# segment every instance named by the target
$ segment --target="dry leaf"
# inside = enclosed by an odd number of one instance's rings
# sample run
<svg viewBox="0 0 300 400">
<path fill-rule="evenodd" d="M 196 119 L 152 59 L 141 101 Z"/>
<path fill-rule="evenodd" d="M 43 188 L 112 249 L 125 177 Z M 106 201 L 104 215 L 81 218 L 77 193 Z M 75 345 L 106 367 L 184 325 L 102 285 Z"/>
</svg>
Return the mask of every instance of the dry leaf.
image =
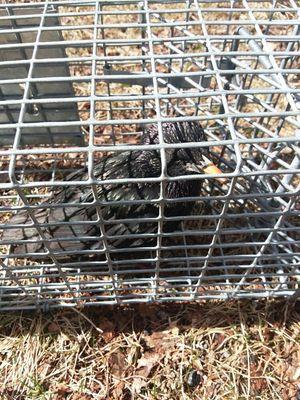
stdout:
<svg viewBox="0 0 300 400">
<path fill-rule="evenodd" d="M 53 393 L 53 400 L 58 400 L 66 398 L 66 396 L 72 392 L 72 391 L 69 386 L 65 383 L 58 383 L 52 388 L 51 386 L 51 390 Z"/>
<path fill-rule="evenodd" d="M 157 353 L 153 352 L 146 352 L 139 361 L 135 373 L 135 377 L 132 384 L 132 389 L 134 393 L 140 393 L 141 389 L 145 386 L 147 385 L 147 379 L 153 369 L 159 362 L 162 357 L 162 356 Z"/>
<path fill-rule="evenodd" d="M 60 327 L 57 323 L 53 322 L 51 322 L 47 327 L 48 332 L 51 333 L 56 333 L 60 332 Z"/>
<path fill-rule="evenodd" d="M 292 377 L 292 381 L 298 381 L 300 377 L 300 368 L 297 368 L 295 371 L 294 375 Z"/>
<path fill-rule="evenodd" d="M 71 400 L 90 400 L 93 398 L 89 395 L 88 395 L 81 393 L 75 393 L 71 398 Z"/>
<path fill-rule="evenodd" d="M 256 379 L 252 379 L 251 387 L 255 394 L 261 393 L 263 391 L 267 388 L 267 383 L 266 379 L 262 378 L 258 378 Z"/>
<path fill-rule="evenodd" d="M 71 389 L 70 389 L 68 384 L 64 383 L 57 383 L 56 386 L 56 390 L 58 394 L 62 394 L 66 393 L 71 392 Z"/>
<path fill-rule="evenodd" d="M 143 377 L 148 377 L 151 372 L 151 371 L 155 365 L 156 364 L 158 363 L 162 356 L 157 353 L 151 352 L 146 352 L 140 359 L 137 365 L 136 374 Z"/>
<path fill-rule="evenodd" d="M 149 348 L 154 349 L 158 353 L 165 354 L 166 350 L 170 351 L 174 348 L 176 343 L 174 339 L 170 333 L 172 333 L 177 336 L 179 332 L 178 328 L 173 328 L 173 329 L 160 332 L 155 332 L 150 335 L 146 336 L 145 339 L 146 344 Z"/>
<path fill-rule="evenodd" d="M 118 400 L 122 398 L 124 387 L 125 387 L 125 383 L 123 381 L 119 381 L 115 387 L 113 389 L 111 394 L 113 399 L 116 400 Z"/>
<path fill-rule="evenodd" d="M 110 355 L 108 362 L 110 369 L 111 374 L 118 378 L 120 378 L 124 375 L 125 369 L 125 357 L 123 353 L 119 352 L 118 352 Z"/>
<path fill-rule="evenodd" d="M 142 388 L 147 384 L 146 380 L 140 377 L 135 377 L 133 380 L 131 387 L 131 389 L 135 394 L 139 394 Z"/>
<path fill-rule="evenodd" d="M 39 376 L 44 377 L 46 377 L 48 372 L 52 367 L 52 365 L 48 362 L 43 362 L 39 364 L 37 369 Z"/>
<path fill-rule="evenodd" d="M 110 321 L 106 318 L 102 318 L 100 323 L 99 326 L 102 331 L 103 331 L 102 336 L 103 339 L 105 343 L 107 343 L 111 341 L 115 336 L 115 324 L 111 321 Z"/>
<path fill-rule="evenodd" d="M 211 345 L 215 348 L 221 349 L 220 348 L 222 347 L 223 343 L 226 338 L 226 336 L 222 333 L 216 333 L 213 344 Z"/>
</svg>

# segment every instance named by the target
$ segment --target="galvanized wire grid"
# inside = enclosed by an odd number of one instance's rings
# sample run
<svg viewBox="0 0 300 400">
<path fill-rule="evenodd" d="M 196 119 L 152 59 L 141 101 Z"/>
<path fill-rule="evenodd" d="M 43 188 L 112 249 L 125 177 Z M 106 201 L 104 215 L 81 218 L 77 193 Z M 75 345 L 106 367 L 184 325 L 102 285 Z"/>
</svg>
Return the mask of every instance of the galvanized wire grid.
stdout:
<svg viewBox="0 0 300 400">
<path fill-rule="evenodd" d="M 42 308 L 64 306 L 202 299 L 252 298 L 293 295 L 299 286 L 299 141 L 300 137 L 299 32 L 300 9 L 295 1 L 202 1 L 198 0 L 140 1 L 128 0 L 74 1 L 48 1 L 13 4 L 4 2 L 0 6 L 0 138 L 1 145 L 0 198 L 0 232 L 13 227 L 10 223 L 11 216 L 25 208 L 44 245 L 44 253 L 37 258 L 30 254 L 14 254 L 14 239 L 2 241 L 0 252 L 0 307 L 4 310 Z M 80 251 L 73 250 L 72 258 L 61 260 L 50 248 L 45 228 L 34 215 L 36 210 L 54 206 L 47 202 L 52 191 L 68 185 L 87 185 L 96 193 L 97 186 L 105 183 L 93 179 L 93 164 L 107 153 L 131 149 L 160 148 L 163 176 L 147 180 L 161 182 L 160 215 L 151 222 L 157 226 L 156 243 L 151 249 L 124 249 L 117 260 L 105 230 L 107 221 L 101 220 L 101 202 L 95 197 L 92 204 L 99 208 L 100 218 L 95 222 L 101 227 L 104 259 L 100 261 L 97 256 L 82 260 Z M 163 143 L 161 123 L 176 120 L 199 120 L 207 134 L 209 147 L 217 156 L 225 178 L 216 182 L 214 174 L 202 175 L 205 190 L 198 199 L 197 213 L 182 219 L 182 229 L 173 233 L 174 246 L 166 245 L 163 239 L 171 235 L 163 231 L 165 200 L 163 186 L 166 179 L 187 179 L 183 176 L 172 178 L 165 176 L 165 149 L 178 146 Z M 144 146 L 138 144 L 138 137 L 149 122 L 159 125 L 160 145 Z M 88 179 L 84 181 L 64 181 L 67 174 L 84 166 L 88 168 Z M 127 185 L 135 179 L 111 182 Z"/>
</svg>

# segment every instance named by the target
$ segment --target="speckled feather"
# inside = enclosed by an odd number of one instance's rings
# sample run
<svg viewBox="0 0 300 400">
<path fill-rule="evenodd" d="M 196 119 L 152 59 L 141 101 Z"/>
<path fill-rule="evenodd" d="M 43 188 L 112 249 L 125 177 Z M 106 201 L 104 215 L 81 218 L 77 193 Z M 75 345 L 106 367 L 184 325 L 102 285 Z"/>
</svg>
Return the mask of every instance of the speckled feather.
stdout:
<svg viewBox="0 0 300 400">
<path fill-rule="evenodd" d="M 141 239 L 123 239 L 121 235 L 128 234 L 155 233 L 157 229 L 157 222 L 139 222 L 139 218 L 153 218 L 158 216 L 159 208 L 157 203 L 129 205 L 103 205 L 102 202 L 137 200 L 153 200 L 159 198 L 160 188 L 160 182 L 148 183 L 118 184 L 97 184 L 97 194 L 99 202 L 99 208 L 95 204 L 80 206 L 80 203 L 93 203 L 94 197 L 91 187 L 83 185 L 63 187 L 55 191 L 48 202 L 53 205 L 61 205 L 56 208 L 48 208 L 45 202 L 45 208 L 35 212 L 35 217 L 40 224 L 51 224 L 42 228 L 45 238 L 49 240 L 47 246 L 59 256 L 66 257 L 70 256 L 69 252 L 103 248 L 103 242 L 99 239 L 101 232 L 100 227 L 97 221 L 98 212 L 101 208 L 101 217 L 108 222 L 105 225 L 105 232 L 109 237 L 108 243 L 111 248 L 119 248 L 134 247 L 145 245 Z M 96 179 L 103 180 L 134 178 L 159 177 L 161 173 L 161 163 L 159 151 L 129 151 L 110 155 L 101 159 L 94 167 L 94 175 Z M 169 123 L 163 124 L 163 135 L 166 143 L 197 142 L 205 140 L 204 132 L 199 124 L 195 122 L 185 122 L 181 123 Z M 14 254 L 43 252 L 43 244 L 35 227 L 18 228 L 4 230 L 3 240 L 8 240 L 12 238 L 16 241 L 25 241 L 13 246 Z M 187 151 L 180 149 L 170 151 L 167 168 L 169 176 L 177 176 L 191 174 L 186 168 L 186 164 L 191 161 L 191 157 L 198 161 L 205 150 L 193 148 Z M 201 188 L 201 180 L 184 180 L 180 181 L 166 182 L 166 197 L 172 199 L 199 195 Z M 165 216 L 190 215 L 193 206 L 191 202 L 181 202 L 177 203 L 165 203 Z M 152 124 L 142 136 L 141 143 L 146 144 L 159 144 L 157 126 Z M 11 219 L 10 224 L 31 224 L 31 219 L 26 211 L 21 211 Z M 87 172 L 83 169 L 68 176 L 65 180 L 87 180 Z M 163 229 L 167 232 L 175 230 L 179 223 L 166 222 Z M 136 219 L 135 223 L 110 223 L 110 221 L 128 218 Z M 64 225 L 56 225 L 57 222 L 64 222 Z M 75 226 L 74 222 L 84 222 Z M 77 203 L 77 207 L 70 203 Z"/>
</svg>

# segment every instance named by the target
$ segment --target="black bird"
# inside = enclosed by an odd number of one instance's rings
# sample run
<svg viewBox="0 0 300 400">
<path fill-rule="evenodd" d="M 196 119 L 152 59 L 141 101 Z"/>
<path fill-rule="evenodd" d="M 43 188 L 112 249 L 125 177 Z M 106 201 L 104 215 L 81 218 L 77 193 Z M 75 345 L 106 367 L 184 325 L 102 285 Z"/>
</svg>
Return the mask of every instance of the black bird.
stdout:
<svg viewBox="0 0 300 400">
<path fill-rule="evenodd" d="M 124 249 L 150 246 L 155 244 L 158 221 L 140 221 L 144 218 L 155 218 L 159 216 L 159 204 L 152 200 L 159 199 L 161 182 L 144 182 L 142 183 L 107 183 L 96 185 L 96 199 L 91 187 L 87 185 L 63 187 L 55 191 L 43 208 L 33 211 L 36 219 L 41 226 L 47 247 L 59 257 L 71 258 L 80 255 L 94 255 L 102 252 L 105 246 L 111 251 L 114 260 L 114 253 Z M 102 158 L 94 167 L 94 177 L 99 180 L 107 180 L 133 178 L 152 178 L 161 176 L 161 156 L 159 150 L 134 150 L 136 151 L 117 152 Z M 10 220 L 9 224 L 26 226 L 4 229 L 2 241 L 14 240 L 13 254 L 29 253 L 35 258 L 41 256 L 45 250 L 44 244 L 27 211 L 23 209 Z M 203 156 L 209 156 L 208 147 L 166 149 L 167 172 L 170 177 L 196 174 L 200 174 L 203 169 Z M 162 131 L 165 143 L 205 142 L 206 138 L 200 123 L 195 122 L 162 123 Z M 166 181 L 165 193 L 166 199 L 174 199 L 200 195 L 202 179 Z M 194 202 L 165 202 L 164 213 L 165 217 L 187 215 L 191 214 Z M 142 144 L 159 144 L 158 125 L 151 125 L 145 132 L 141 139 Z M 87 180 L 87 171 L 83 169 L 67 176 L 66 180 Z M 171 232 L 177 229 L 180 222 L 164 222 L 164 232 Z M 121 204 L 131 200 L 146 200 L 148 204 Z M 107 238 L 104 244 L 101 237 L 104 233 Z M 110 206 L 109 202 L 121 202 Z M 129 218 L 135 222 L 122 221 Z M 141 233 L 145 237 L 136 237 Z"/>
</svg>

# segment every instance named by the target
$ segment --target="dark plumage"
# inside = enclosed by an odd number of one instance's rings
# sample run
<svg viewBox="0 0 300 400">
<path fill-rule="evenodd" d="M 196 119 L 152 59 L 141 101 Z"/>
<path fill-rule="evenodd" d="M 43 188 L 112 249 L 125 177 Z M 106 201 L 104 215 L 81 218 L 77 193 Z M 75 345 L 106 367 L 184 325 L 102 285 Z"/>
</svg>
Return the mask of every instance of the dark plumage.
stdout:
<svg viewBox="0 0 300 400">
<path fill-rule="evenodd" d="M 54 192 L 48 203 L 60 206 L 55 208 L 48 208 L 46 203 L 43 209 L 34 211 L 35 217 L 40 224 L 50 224 L 41 228 L 48 241 L 47 246 L 60 257 L 72 257 L 72 252 L 78 251 L 82 254 L 93 254 L 97 250 L 103 249 L 103 243 L 100 237 L 99 213 L 101 209 L 101 217 L 105 222 L 105 232 L 108 236 L 107 245 L 112 249 L 142 246 L 150 246 L 153 240 L 133 237 L 125 239 L 123 235 L 149 234 L 157 232 L 157 222 L 140 222 L 140 218 L 153 218 L 158 217 L 159 209 L 158 203 L 127 205 L 104 205 L 100 202 L 136 200 L 154 200 L 159 198 L 160 192 L 160 182 L 147 183 L 115 184 L 109 184 L 97 185 L 98 206 L 91 204 L 81 206 L 81 203 L 91 203 L 95 200 L 91 186 L 64 187 Z M 161 173 L 161 164 L 160 151 L 128 151 L 121 153 L 117 153 L 104 157 L 95 164 L 94 173 L 95 178 L 103 180 L 123 178 L 140 178 L 159 177 Z M 177 149 L 167 150 L 167 170 L 169 176 L 178 176 L 198 173 L 191 171 L 191 165 L 203 163 L 202 154 L 207 155 L 207 147 L 188 149 Z M 197 122 L 163 123 L 163 134 L 165 143 L 198 142 L 206 140 L 203 130 Z M 14 254 L 44 252 L 44 246 L 37 231 L 34 227 L 18 228 L 4 230 L 3 240 L 24 241 L 13 245 Z M 170 199 L 199 195 L 201 190 L 201 180 L 180 180 L 166 183 L 166 197 Z M 178 216 L 191 214 L 193 205 L 190 201 L 189 202 L 166 203 L 164 212 L 165 216 Z M 159 143 L 157 125 L 151 125 L 142 136 L 141 143 L 148 144 L 154 144 Z M 31 219 L 26 211 L 20 211 L 10 220 L 9 224 L 31 224 Z M 81 170 L 68 176 L 66 180 L 84 180 L 88 177 L 86 170 Z M 179 223 L 175 222 L 164 222 L 164 232 L 170 232 L 177 228 Z M 131 223 L 122 222 L 113 224 L 113 220 L 131 218 L 136 221 Z M 79 206 L 69 205 L 75 202 Z M 73 224 L 80 221 L 84 224 Z M 57 226 L 57 222 L 65 223 Z"/>
</svg>

